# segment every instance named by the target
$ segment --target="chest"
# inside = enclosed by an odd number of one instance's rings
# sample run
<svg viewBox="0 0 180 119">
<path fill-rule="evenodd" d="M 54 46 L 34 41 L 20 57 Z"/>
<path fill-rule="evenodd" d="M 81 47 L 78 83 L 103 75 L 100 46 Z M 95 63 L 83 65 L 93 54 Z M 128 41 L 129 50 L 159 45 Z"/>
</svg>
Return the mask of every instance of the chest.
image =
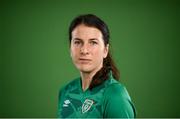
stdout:
<svg viewBox="0 0 180 119">
<path fill-rule="evenodd" d="M 105 91 L 101 90 L 94 92 L 89 91 L 83 92 L 84 93 L 74 90 L 73 91 L 67 92 L 63 94 L 63 99 L 62 97 L 60 102 L 61 102 L 59 106 L 60 106 L 60 113 L 61 117 L 66 118 L 77 117 L 86 118 L 84 117 L 93 118 L 102 118 L 103 116 L 103 92 Z"/>
</svg>

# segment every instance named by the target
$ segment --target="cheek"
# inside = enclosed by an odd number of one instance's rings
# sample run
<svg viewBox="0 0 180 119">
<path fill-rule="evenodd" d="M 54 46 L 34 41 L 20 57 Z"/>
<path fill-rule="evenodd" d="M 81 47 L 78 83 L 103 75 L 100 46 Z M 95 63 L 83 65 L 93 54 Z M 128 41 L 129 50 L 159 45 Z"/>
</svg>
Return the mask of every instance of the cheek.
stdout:
<svg viewBox="0 0 180 119">
<path fill-rule="evenodd" d="M 78 56 L 78 50 L 74 48 L 71 48 L 70 51 L 71 57 L 72 59 L 76 59 Z"/>
<path fill-rule="evenodd" d="M 94 57 L 95 59 L 100 61 L 103 60 L 104 54 L 105 53 L 101 50 L 97 50 L 95 51 L 94 52 Z"/>
</svg>

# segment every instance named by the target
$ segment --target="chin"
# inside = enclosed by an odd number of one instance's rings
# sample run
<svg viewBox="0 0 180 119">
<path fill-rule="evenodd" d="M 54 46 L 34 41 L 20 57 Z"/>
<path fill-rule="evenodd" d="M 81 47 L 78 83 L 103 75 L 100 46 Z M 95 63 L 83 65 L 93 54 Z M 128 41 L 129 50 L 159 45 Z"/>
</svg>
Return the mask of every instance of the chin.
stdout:
<svg viewBox="0 0 180 119">
<path fill-rule="evenodd" d="M 79 69 L 79 71 L 86 73 L 89 73 L 93 70 L 87 69 Z"/>
<path fill-rule="evenodd" d="M 92 72 L 92 68 L 88 67 L 77 67 L 77 68 L 79 71 L 87 73 Z"/>
</svg>

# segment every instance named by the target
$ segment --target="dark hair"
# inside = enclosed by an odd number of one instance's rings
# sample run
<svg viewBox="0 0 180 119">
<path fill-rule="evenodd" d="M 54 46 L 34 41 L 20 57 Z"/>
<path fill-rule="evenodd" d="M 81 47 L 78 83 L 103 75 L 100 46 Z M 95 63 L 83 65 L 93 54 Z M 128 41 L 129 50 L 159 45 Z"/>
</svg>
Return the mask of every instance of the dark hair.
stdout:
<svg viewBox="0 0 180 119">
<path fill-rule="evenodd" d="M 107 46 L 108 43 L 110 45 L 109 41 L 110 37 L 110 35 L 108 27 L 105 23 L 105 22 L 101 20 L 101 19 L 96 16 L 92 14 L 84 14 L 86 15 L 81 15 L 76 17 L 71 23 L 69 29 L 69 41 L 71 44 L 72 35 L 72 31 L 79 25 L 83 24 L 90 27 L 94 27 L 100 30 L 103 36 L 103 38 L 105 46 Z M 103 61 L 103 66 L 94 76 L 91 83 L 89 88 L 91 89 L 96 86 L 99 85 L 109 78 L 109 74 L 111 70 L 113 75 L 114 79 L 119 80 L 120 74 L 119 76 L 119 72 L 112 58 L 110 51 L 109 51 L 107 56 Z"/>
</svg>

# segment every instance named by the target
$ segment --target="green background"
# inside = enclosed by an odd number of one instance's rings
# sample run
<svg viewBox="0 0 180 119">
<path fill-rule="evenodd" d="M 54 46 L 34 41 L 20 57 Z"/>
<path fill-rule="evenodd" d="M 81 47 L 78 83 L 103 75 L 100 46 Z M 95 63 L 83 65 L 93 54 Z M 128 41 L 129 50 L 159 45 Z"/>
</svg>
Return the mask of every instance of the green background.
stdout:
<svg viewBox="0 0 180 119">
<path fill-rule="evenodd" d="M 177 0 L 116 0 L 26 0 L 22 1 L 18 0 L 0 0 L 0 7 L 1 12 L 0 21 L 0 28 L 1 32 L 0 43 L 0 68 L 1 72 L 0 77 L 0 117 L 56 117 L 57 113 L 58 93 L 59 89 L 68 82 L 80 74 L 75 68 L 70 59 L 68 41 L 68 28 L 69 24 L 74 17 L 81 14 L 90 13 L 95 14 L 104 20 L 109 26 L 111 33 L 112 54 L 121 73 L 121 82 L 126 86 L 137 109 L 137 117 L 180 117 L 180 90 L 179 86 L 180 80 L 180 65 L 179 63 L 180 59 L 179 55 L 180 47 L 180 2 Z"/>
</svg>

